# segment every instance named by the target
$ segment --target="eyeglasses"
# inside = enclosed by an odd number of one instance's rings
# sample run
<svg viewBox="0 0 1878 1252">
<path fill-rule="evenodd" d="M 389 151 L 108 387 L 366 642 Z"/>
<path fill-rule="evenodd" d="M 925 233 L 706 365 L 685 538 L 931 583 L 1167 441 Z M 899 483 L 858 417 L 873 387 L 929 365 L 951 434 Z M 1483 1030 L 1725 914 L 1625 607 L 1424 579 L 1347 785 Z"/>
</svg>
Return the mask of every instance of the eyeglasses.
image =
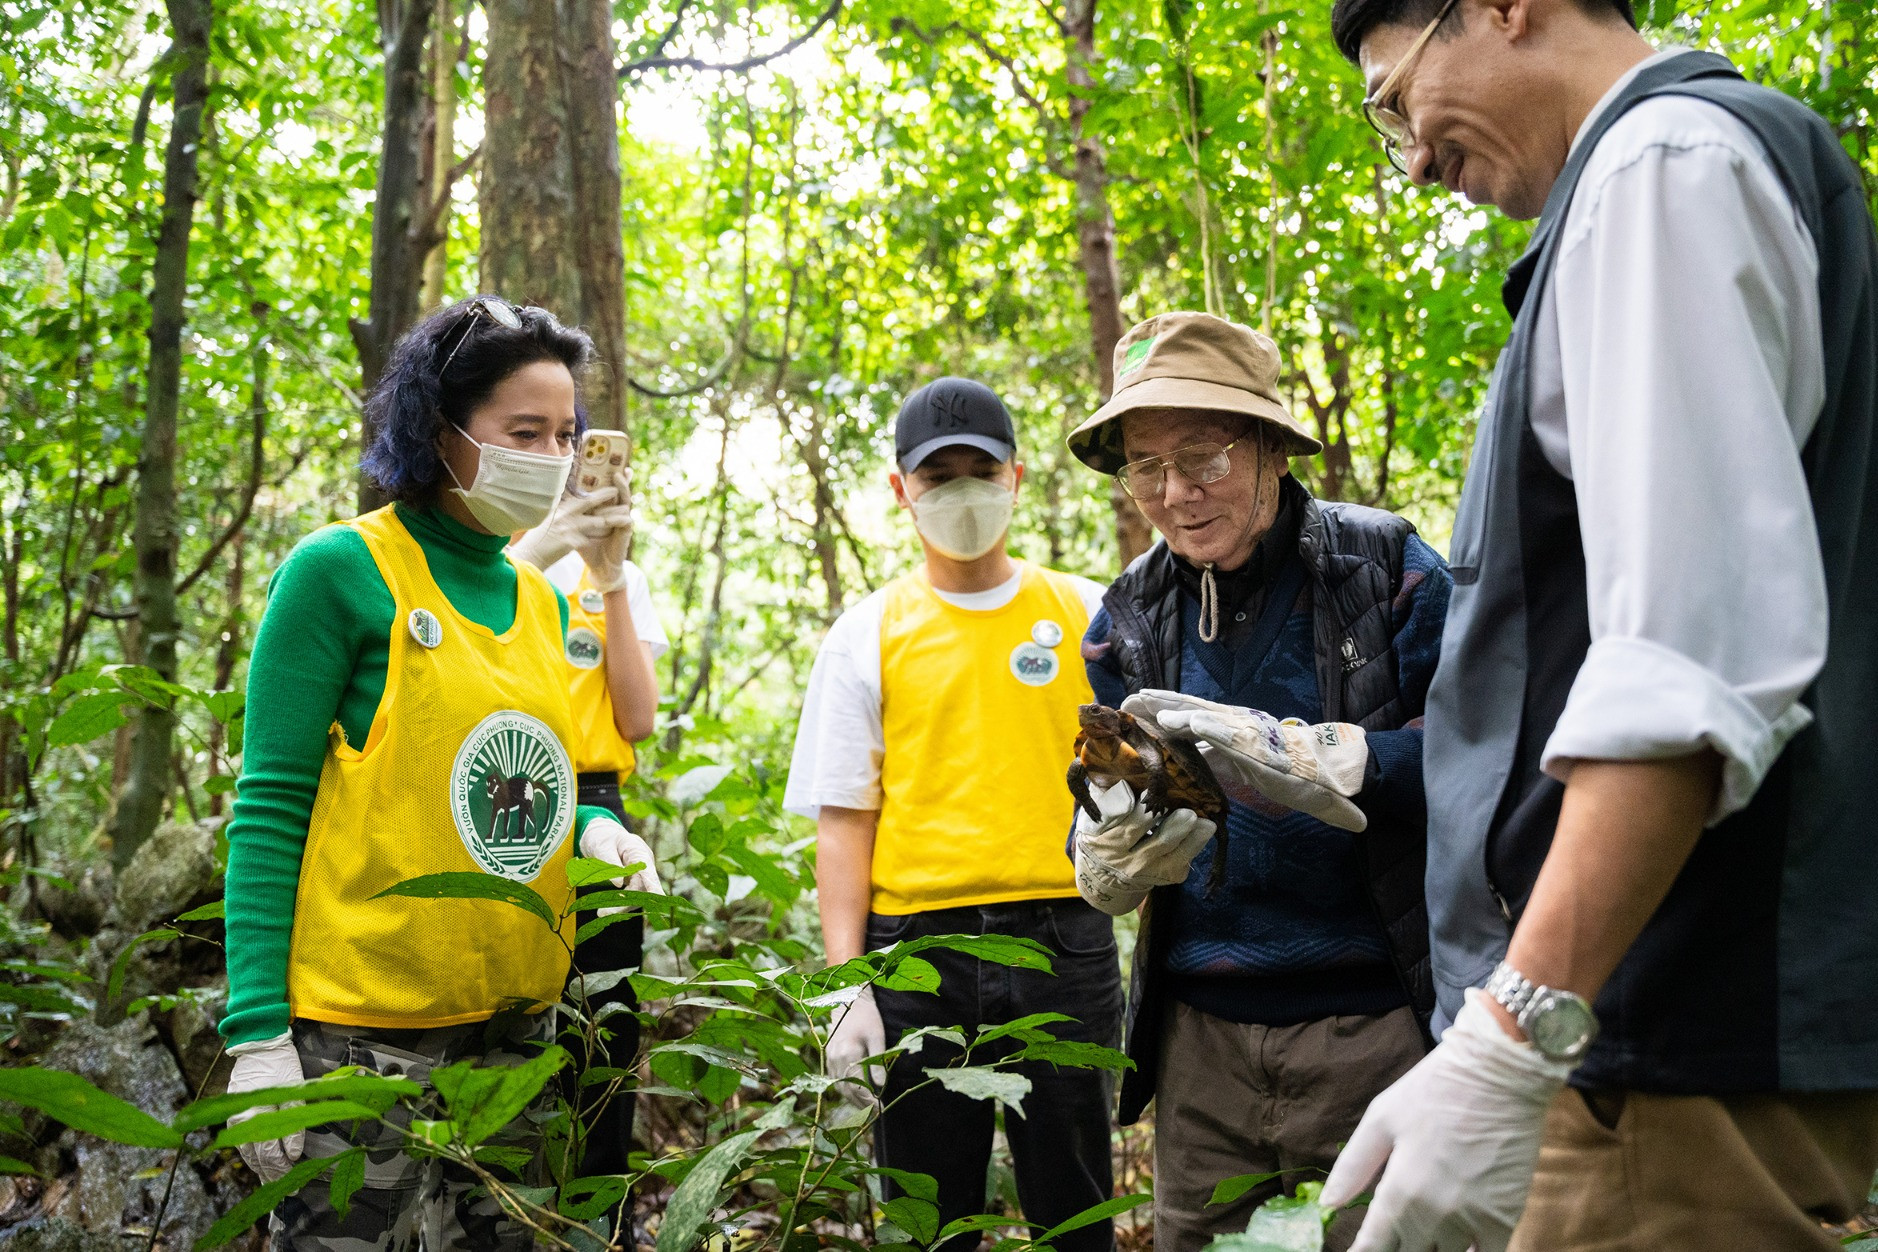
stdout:
<svg viewBox="0 0 1878 1252">
<path fill-rule="evenodd" d="M 1387 158 L 1398 172 L 1408 174 L 1404 153 L 1415 144 L 1415 129 L 1396 106 L 1404 88 L 1408 70 L 1455 6 L 1457 0 L 1445 0 L 1443 5 L 1372 95 L 1364 100 L 1363 107 L 1368 122 L 1382 139 Z"/>
<path fill-rule="evenodd" d="M 504 300 L 492 297 L 478 297 L 472 301 L 460 316 L 458 325 L 446 333 L 445 338 L 460 331 L 459 337 L 438 371 L 439 380 L 444 375 L 454 357 L 468 339 L 478 316 L 486 314 L 494 322 L 508 329 L 518 329 L 522 324 L 520 316 L 514 307 Z"/>
<path fill-rule="evenodd" d="M 1243 437 L 1223 446 L 1213 442 L 1198 443 L 1181 448 L 1165 456 L 1147 458 L 1124 465 L 1117 473 L 1125 491 L 1135 500 L 1152 500 L 1164 494 L 1169 466 L 1189 482 L 1201 486 L 1222 480 L 1232 469 L 1228 453 Z"/>
</svg>

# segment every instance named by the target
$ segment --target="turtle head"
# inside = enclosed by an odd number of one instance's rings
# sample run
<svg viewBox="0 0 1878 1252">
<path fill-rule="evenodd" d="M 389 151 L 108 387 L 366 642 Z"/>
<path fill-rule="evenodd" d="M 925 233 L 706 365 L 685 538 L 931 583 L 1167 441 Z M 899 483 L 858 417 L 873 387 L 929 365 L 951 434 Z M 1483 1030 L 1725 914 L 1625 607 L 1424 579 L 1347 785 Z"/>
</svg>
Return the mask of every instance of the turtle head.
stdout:
<svg viewBox="0 0 1878 1252">
<path fill-rule="evenodd" d="M 1079 714 L 1080 728 L 1085 738 L 1106 739 L 1121 738 L 1124 714 L 1118 710 L 1100 704 L 1092 703 L 1080 706 Z"/>
</svg>

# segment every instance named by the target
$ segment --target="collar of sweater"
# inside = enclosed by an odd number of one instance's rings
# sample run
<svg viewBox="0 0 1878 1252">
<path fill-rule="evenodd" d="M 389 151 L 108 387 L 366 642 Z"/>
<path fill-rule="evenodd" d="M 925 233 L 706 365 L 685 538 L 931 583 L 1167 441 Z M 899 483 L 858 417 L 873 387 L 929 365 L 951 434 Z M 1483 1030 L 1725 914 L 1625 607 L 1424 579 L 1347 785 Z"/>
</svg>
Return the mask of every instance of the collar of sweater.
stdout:
<svg viewBox="0 0 1878 1252">
<path fill-rule="evenodd" d="M 399 502 L 395 507 L 398 516 L 421 545 L 441 547 L 472 563 L 492 565 L 500 564 L 509 541 L 509 536 L 488 534 L 469 528 L 432 506 L 412 506 Z"/>
</svg>

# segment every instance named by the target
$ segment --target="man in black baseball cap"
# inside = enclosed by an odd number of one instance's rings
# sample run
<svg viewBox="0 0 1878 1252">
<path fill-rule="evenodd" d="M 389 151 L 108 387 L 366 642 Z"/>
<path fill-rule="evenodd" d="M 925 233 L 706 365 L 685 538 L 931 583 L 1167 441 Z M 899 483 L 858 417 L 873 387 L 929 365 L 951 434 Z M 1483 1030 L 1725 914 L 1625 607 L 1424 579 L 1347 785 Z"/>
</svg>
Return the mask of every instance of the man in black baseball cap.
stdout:
<svg viewBox="0 0 1878 1252">
<path fill-rule="evenodd" d="M 1005 543 L 1022 474 L 1011 416 L 992 390 L 979 383 L 949 376 L 913 392 L 897 415 L 891 488 L 920 535 L 925 561 L 840 616 L 821 646 L 805 697 L 784 806 L 817 821 L 817 883 L 826 955 L 831 964 L 923 935 L 997 933 L 1033 938 L 1051 949 L 1053 973 L 981 965 L 975 957 L 935 948 L 922 954 L 940 970 L 937 993 L 876 990 L 857 999 L 837 1021 L 826 1047 L 831 1071 L 862 1077 L 862 1063 L 921 1026 L 976 1030 L 1039 1012 L 1074 1017 L 1052 1028 L 1066 1039 L 1112 1046 L 1119 1042 L 1121 989 L 1111 918 L 1080 900 L 1063 840 L 1073 814 L 1064 778 L 1082 704 L 1092 699 L 1078 647 L 1103 593 L 1099 585 L 1011 557 Z M 1028 1064 L 1016 1067 L 1033 1084 L 1019 1116 L 1005 1119 L 1024 1218 L 1048 1228 L 1110 1197 L 1108 1085 L 1103 1071 Z M 886 1072 L 875 1144 L 883 1166 L 935 1178 L 939 1224 L 984 1212 L 994 1106 L 930 1083 L 923 1071 L 955 1060 L 958 1050 L 930 1037 Z M 1060 1252 L 1109 1252 L 1112 1226 L 1103 1220 L 1052 1240 Z M 970 1248 L 978 1235 L 947 1241 Z"/>
</svg>

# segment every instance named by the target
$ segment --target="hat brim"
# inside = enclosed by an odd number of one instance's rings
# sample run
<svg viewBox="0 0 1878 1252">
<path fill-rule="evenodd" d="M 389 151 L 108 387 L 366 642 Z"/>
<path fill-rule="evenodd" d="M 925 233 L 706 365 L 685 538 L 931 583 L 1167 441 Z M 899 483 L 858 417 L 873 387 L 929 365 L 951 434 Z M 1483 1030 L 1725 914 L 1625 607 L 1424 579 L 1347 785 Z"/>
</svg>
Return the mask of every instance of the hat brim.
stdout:
<svg viewBox="0 0 1878 1252">
<path fill-rule="evenodd" d="M 1114 474 L 1125 464 L 1119 418 L 1130 412 L 1153 408 L 1200 410 L 1241 414 L 1264 420 L 1281 432 L 1286 455 L 1312 455 L 1322 451 L 1322 443 L 1303 429 L 1282 404 L 1254 392 L 1202 380 L 1165 377 L 1148 378 L 1123 389 L 1068 436 L 1068 447 L 1077 458 L 1100 472 Z"/>
<path fill-rule="evenodd" d="M 958 434 L 941 436 L 926 440 L 912 448 L 904 457 L 898 458 L 901 470 L 910 471 L 916 468 L 933 453 L 945 447 L 963 445 L 983 450 L 1003 462 L 1011 461 L 1015 450 L 1012 444 L 987 436 L 972 434 Z"/>
</svg>

